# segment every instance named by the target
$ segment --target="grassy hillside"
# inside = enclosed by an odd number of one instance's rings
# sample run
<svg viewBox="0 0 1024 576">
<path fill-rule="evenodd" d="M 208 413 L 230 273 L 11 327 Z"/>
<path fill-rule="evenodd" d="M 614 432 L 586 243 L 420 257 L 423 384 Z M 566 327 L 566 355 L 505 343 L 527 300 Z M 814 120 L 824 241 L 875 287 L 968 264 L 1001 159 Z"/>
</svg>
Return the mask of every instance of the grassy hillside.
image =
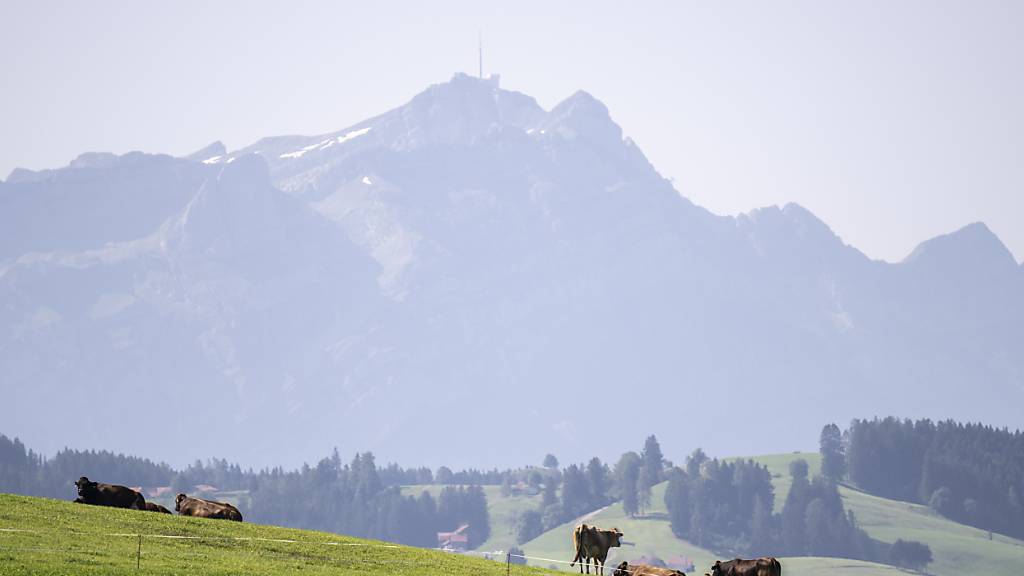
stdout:
<svg viewBox="0 0 1024 576">
<path fill-rule="evenodd" d="M 873 538 L 890 543 L 898 538 L 916 540 L 926 543 L 932 549 L 934 561 L 928 567 L 929 572 L 940 576 L 966 574 L 984 574 L 988 576 L 1015 575 L 1024 570 L 1024 542 L 994 534 L 990 541 L 988 532 L 959 524 L 939 516 L 925 506 L 876 497 L 848 487 L 839 487 L 845 507 L 853 511 L 860 526 Z M 816 454 L 786 454 L 751 458 L 766 465 L 773 474 L 773 484 L 776 490 L 776 510 L 780 510 L 790 485 L 788 470 L 789 462 L 797 458 L 805 458 L 815 474 L 820 468 L 820 456 Z"/>
<path fill-rule="evenodd" d="M 507 572 L 504 563 L 317 532 L 98 507 L 75 504 L 71 502 L 0 494 L 0 570 L 5 576 L 22 575 L 89 574 L 221 575 L 336 574 L 501 576 Z M 542 570 L 512 566 L 512 574 L 521 576 L 546 574 Z M 136 572 L 139 533 L 143 534 L 139 571 Z M 174 536 L 159 538 L 152 535 Z"/>
<path fill-rule="evenodd" d="M 505 497 L 501 495 L 500 486 L 482 486 L 487 499 L 489 516 L 491 527 L 491 535 L 489 539 L 476 549 L 483 551 L 506 551 L 515 544 L 515 537 L 514 533 L 516 521 L 522 512 L 529 509 L 535 509 L 539 506 L 542 499 L 542 495 L 528 496 L 513 496 Z M 444 485 L 414 485 L 401 487 L 403 495 L 419 496 L 423 491 L 429 492 L 435 499 L 439 497 Z"/>
<path fill-rule="evenodd" d="M 840 492 L 846 507 L 853 510 L 859 523 L 873 538 L 890 543 L 898 538 L 920 540 L 931 547 L 935 561 L 927 567 L 929 573 L 944 576 L 978 573 L 994 576 L 1017 574 L 1024 570 L 1024 542 L 996 535 L 990 540 L 987 532 L 961 525 L 936 515 L 926 507 L 872 496 L 847 487 L 841 487 Z M 618 503 L 588 516 L 587 522 L 603 527 L 618 527 L 625 533 L 624 540 L 633 544 L 614 551 L 608 562 L 648 555 L 666 558 L 679 555 L 691 558 L 696 563 L 696 573 L 703 573 L 716 557 L 714 553 L 677 538 L 671 533 L 663 501 L 665 483 L 653 488 L 652 509 L 645 518 L 629 519 Z M 884 565 L 840 559 L 839 558 L 782 558 L 785 573 L 792 576 L 819 573 L 880 576 L 906 573 Z M 814 474 L 820 467 L 820 455 L 813 453 L 791 453 L 750 458 L 769 467 L 776 494 L 775 511 L 780 512 L 790 487 L 789 463 L 798 457 L 807 460 Z M 527 555 L 568 561 L 572 557 L 571 531 L 580 518 L 545 533 L 523 546 Z M 533 561 L 534 565 L 556 567 L 543 561 Z"/>
<path fill-rule="evenodd" d="M 664 559 L 676 555 L 690 557 L 699 569 L 709 566 L 715 559 L 713 554 L 677 538 L 671 532 L 664 503 L 664 493 L 667 483 L 662 483 L 652 488 L 651 508 L 645 518 L 628 518 L 620 503 L 613 504 L 595 513 L 562 525 L 523 545 L 525 555 L 565 561 L 572 561 L 573 553 L 571 535 L 574 526 L 581 521 L 605 528 L 618 527 L 624 534 L 623 540 L 629 544 L 611 551 L 607 564 L 617 563 L 624 559 L 631 560 L 644 555 L 656 555 Z M 530 561 L 534 565 L 555 566 L 543 561 Z"/>
<path fill-rule="evenodd" d="M 613 550 L 609 557 L 608 564 L 654 555 L 664 559 L 677 555 L 690 558 L 695 564 L 694 574 L 703 574 L 718 557 L 712 552 L 698 547 L 675 537 L 670 530 L 663 501 L 666 482 L 652 488 L 652 507 L 644 518 L 631 519 L 626 516 L 620 504 L 614 504 L 588 517 L 585 521 L 603 527 L 617 527 L 623 531 L 627 545 Z M 790 576 L 806 576 L 827 573 L 833 576 L 891 576 L 907 573 L 891 567 L 872 563 L 841 559 L 808 557 L 810 558 L 781 558 L 785 575 Z M 577 519 L 544 534 L 524 546 L 526 555 L 559 560 L 572 560 L 571 538 L 572 528 L 581 520 Z M 535 565 L 567 570 L 566 566 L 553 564 L 542 561 L 530 561 Z"/>
</svg>

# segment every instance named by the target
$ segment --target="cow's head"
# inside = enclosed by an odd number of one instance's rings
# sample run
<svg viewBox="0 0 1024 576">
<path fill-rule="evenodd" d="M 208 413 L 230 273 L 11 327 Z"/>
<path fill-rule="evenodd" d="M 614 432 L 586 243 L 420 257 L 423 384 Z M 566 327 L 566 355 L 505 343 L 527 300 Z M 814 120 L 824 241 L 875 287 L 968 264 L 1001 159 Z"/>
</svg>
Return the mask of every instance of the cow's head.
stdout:
<svg viewBox="0 0 1024 576">
<path fill-rule="evenodd" d="M 628 561 L 622 561 L 616 568 L 613 573 L 613 576 L 630 576 L 628 569 Z"/>
<path fill-rule="evenodd" d="M 618 528 L 613 528 L 609 533 L 610 538 L 609 541 L 609 547 L 620 547 L 623 534 Z"/>
<path fill-rule="evenodd" d="M 176 511 L 180 512 L 180 508 L 181 504 L 187 497 L 184 493 L 180 493 L 176 496 L 175 501 L 175 511 Z"/>
<path fill-rule="evenodd" d="M 84 498 L 95 494 L 97 487 L 97 483 L 91 481 L 86 477 L 82 475 L 75 483 L 79 496 Z"/>
<path fill-rule="evenodd" d="M 721 567 L 721 561 L 716 559 L 716 562 L 712 565 L 711 570 L 712 570 L 711 575 L 705 575 L 708 576 L 721 576 L 722 572 Z"/>
</svg>

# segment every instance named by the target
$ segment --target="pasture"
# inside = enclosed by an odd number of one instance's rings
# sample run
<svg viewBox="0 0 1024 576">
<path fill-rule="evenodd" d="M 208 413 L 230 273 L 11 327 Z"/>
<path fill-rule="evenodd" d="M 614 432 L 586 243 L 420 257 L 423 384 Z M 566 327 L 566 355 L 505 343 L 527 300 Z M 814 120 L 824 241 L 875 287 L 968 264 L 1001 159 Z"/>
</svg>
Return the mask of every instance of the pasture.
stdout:
<svg viewBox="0 0 1024 576">
<path fill-rule="evenodd" d="M 0 494 L 0 568 L 4 576 L 75 574 L 111 575 L 128 574 L 179 575 L 190 574 L 213 575 L 347 574 L 415 576 L 505 576 L 505 563 L 325 533 L 219 520 L 210 520 L 77 504 L 66 501 Z M 512 565 L 513 576 L 544 575 L 547 571 Z M 140 555 L 138 534 L 163 536 L 143 536 Z"/>
</svg>

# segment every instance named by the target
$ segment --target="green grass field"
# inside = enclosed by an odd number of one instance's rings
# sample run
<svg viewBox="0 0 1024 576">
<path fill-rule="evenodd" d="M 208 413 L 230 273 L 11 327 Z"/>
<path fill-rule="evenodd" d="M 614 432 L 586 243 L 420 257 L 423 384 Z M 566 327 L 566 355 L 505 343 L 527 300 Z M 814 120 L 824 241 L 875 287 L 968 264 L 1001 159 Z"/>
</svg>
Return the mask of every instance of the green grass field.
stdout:
<svg viewBox="0 0 1024 576">
<path fill-rule="evenodd" d="M 501 576 L 507 573 L 505 564 L 476 558 L 310 531 L 82 505 L 64 501 L 0 494 L 0 571 L 4 576 L 74 574 L 235 575 L 324 574 Z M 513 565 L 511 573 L 520 576 L 546 574 L 541 570 Z M 144 534 L 140 556 L 138 533 Z"/>
<path fill-rule="evenodd" d="M 500 486 L 482 486 L 487 499 L 491 533 L 491 537 L 476 549 L 483 551 L 506 551 L 515 544 L 515 537 L 514 533 L 516 521 L 522 512 L 529 509 L 538 507 L 542 499 L 542 495 L 528 496 L 502 496 Z M 402 495 L 418 496 L 424 491 L 429 492 L 435 499 L 439 497 L 444 485 L 413 485 L 402 487 Z"/>
</svg>

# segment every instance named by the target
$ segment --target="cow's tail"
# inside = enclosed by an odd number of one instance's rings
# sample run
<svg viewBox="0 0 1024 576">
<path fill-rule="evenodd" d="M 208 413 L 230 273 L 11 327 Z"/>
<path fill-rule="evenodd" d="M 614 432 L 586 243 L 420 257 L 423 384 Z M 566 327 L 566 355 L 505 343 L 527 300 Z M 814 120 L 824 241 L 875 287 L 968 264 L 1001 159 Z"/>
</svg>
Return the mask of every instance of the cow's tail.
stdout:
<svg viewBox="0 0 1024 576">
<path fill-rule="evenodd" d="M 135 500 L 131 507 L 138 510 L 146 510 L 146 505 L 145 500 L 143 496 L 140 492 L 135 492 L 136 496 Z"/>
<path fill-rule="evenodd" d="M 575 550 L 575 554 L 574 558 L 570 564 L 571 569 L 577 561 L 581 561 L 582 534 L 587 528 L 586 524 L 581 524 L 574 529 L 572 537 L 573 539 L 573 546 Z"/>
<path fill-rule="evenodd" d="M 772 557 L 771 559 L 773 570 L 774 576 L 781 576 L 781 564 L 776 558 Z"/>
</svg>

